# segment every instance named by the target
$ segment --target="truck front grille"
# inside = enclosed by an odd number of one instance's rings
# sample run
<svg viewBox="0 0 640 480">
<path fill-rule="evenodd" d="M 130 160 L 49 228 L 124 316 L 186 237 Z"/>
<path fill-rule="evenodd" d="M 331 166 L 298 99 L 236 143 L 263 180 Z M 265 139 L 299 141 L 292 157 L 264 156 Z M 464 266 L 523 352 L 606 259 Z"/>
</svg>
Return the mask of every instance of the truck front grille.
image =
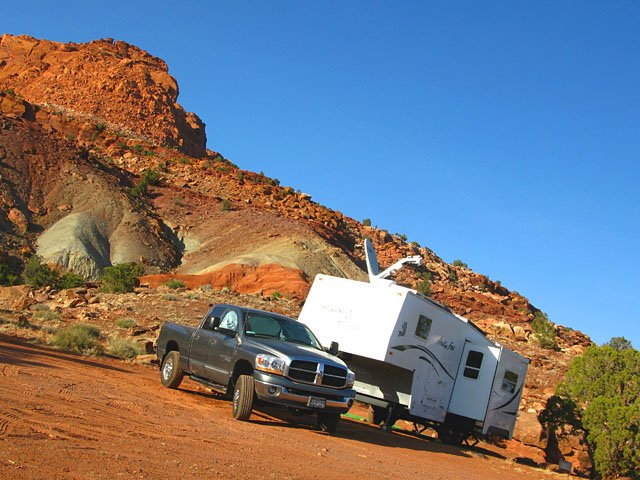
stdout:
<svg viewBox="0 0 640 480">
<path fill-rule="evenodd" d="M 301 382 L 306 383 L 314 383 L 315 381 L 318 369 L 318 363 L 314 362 L 298 360 L 293 360 L 289 367 L 289 376 L 292 380 Z"/>
<path fill-rule="evenodd" d="M 290 365 L 288 371 L 288 377 L 293 380 L 303 383 L 321 385 L 333 388 L 343 388 L 346 384 L 347 371 L 344 368 L 332 365 L 303 360 L 293 360 Z"/>
</svg>

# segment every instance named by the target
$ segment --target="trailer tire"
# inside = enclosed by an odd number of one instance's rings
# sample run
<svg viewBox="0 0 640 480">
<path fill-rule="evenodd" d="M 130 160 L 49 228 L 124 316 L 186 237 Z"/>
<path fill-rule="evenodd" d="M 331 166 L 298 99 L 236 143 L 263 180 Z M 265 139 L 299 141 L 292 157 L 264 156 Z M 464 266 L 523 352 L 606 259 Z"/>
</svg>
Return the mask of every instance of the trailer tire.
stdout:
<svg viewBox="0 0 640 480">
<path fill-rule="evenodd" d="M 254 378 L 249 375 L 240 375 L 236 381 L 233 393 L 232 411 L 234 419 L 245 421 L 249 419 L 251 415 L 254 401 L 255 390 L 254 385 Z"/>
<path fill-rule="evenodd" d="M 387 416 L 387 410 L 383 407 L 376 406 L 372 405 L 369 405 L 367 420 L 370 423 L 376 425 L 380 425 L 386 420 Z"/>
<path fill-rule="evenodd" d="M 340 419 L 340 414 L 336 413 L 326 413 L 318 412 L 317 416 L 317 420 L 318 428 L 322 431 L 333 434 L 337 429 Z"/>
<path fill-rule="evenodd" d="M 462 445 L 465 438 L 464 434 L 452 427 L 446 424 L 441 424 L 438 428 L 438 437 L 442 443 L 449 445 L 458 446 Z"/>
<path fill-rule="evenodd" d="M 175 389 L 180 385 L 183 379 L 184 375 L 181 365 L 181 360 L 179 351 L 174 350 L 167 353 L 164 358 L 160 370 L 160 377 L 162 385 L 168 388 Z"/>
</svg>

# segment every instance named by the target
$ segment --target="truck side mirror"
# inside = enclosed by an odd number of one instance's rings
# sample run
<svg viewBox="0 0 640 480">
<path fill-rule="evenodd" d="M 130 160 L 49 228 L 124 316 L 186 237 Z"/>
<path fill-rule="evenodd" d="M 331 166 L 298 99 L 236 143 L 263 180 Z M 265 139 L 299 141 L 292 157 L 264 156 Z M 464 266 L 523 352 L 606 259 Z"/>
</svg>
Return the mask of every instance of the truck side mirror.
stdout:
<svg viewBox="0 0 640 480">
<path fill-rule="evenodd" d="M 337 355 L 339 350 L 339 345 L 337 342 L 333 341 L 332 341 L 328 350 L 327 350 L 329 354 L 333 355 Z"/>
<path fill-rule="evenodd" d="M 221 322 L 221 318 L 216 316 L 217 317 L 212 317 L 212 329 L 215 330 L 218 328 Z"/>
</svg>

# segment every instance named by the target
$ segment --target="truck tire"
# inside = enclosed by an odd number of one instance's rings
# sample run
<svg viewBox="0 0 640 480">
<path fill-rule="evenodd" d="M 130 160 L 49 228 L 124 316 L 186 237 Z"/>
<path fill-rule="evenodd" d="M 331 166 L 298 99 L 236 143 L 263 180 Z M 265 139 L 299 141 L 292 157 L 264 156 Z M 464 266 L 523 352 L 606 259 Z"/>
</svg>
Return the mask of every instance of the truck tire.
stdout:
<svg viewBox="0 0 640 480">
<path fill-rule="evenodd" d="M 325 413 L 319 412 L 317 415 L 317 420 L 318 428 L 322 431 L 333 434 L 336 430 L 340 420 L 340 414 L 336 413 Z"/>
<path fill-rule="evenodd" d="M 387 416 L 387 410 L 383 407 L 375 406 L 370 404 L 367 417 L 368 422 L 374 425 L 380 425 L 386 420 Z"/>
<path fill-rule="evenodd" d="M 245 421 L 249 419 L 251 415 L 254 399 L 254 380 L 253 376 L 247 375 L 240 375 L 235 384 L 233 396 L 233 417 L 238 420 Z"/>
<path fill-rule="evenodd" d="M 160 378 L 163 386 L 174 389 L 180 385 L 183 379 L 184 375 L 181 365 L 180 353 L 177 351 L 171 351 L 165 355 L 160 370 Z"/>
</svg>

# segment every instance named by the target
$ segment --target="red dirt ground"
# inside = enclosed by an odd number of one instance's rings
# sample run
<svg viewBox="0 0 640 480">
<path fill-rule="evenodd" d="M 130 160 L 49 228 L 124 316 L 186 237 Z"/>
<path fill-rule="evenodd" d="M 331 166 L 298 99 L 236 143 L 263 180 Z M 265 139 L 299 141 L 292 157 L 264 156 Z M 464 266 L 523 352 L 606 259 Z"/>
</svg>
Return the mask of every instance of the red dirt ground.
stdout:
<svg viewBox="0 0 640 480">
<path fill-rule="evenodd" d="M 498 449 L 462 449 L 441 445 L 438 441 L 397 433 L 386 433 L 365 423 L 344 419 L 337 434 L 333 436 L 315 430 L 313 417 L 303 417 L 300 423 L 294 424 L 294 418 L 272 407 L 255 411 L 249 423 L 233 420 L 229 402 L 186 379 L 179 390 L 170 390 L 160 386 L 157 369 L 106 358 L 83 357 L 65 353 L 0 334 L 0 479 L 22 479 L 213 478 L 343 479 L 412 478 L 483 480 L 508 479 L 529 480 L 554 477 L 558 474 L 517 464 L 502 457 Z"/>
</svg>

